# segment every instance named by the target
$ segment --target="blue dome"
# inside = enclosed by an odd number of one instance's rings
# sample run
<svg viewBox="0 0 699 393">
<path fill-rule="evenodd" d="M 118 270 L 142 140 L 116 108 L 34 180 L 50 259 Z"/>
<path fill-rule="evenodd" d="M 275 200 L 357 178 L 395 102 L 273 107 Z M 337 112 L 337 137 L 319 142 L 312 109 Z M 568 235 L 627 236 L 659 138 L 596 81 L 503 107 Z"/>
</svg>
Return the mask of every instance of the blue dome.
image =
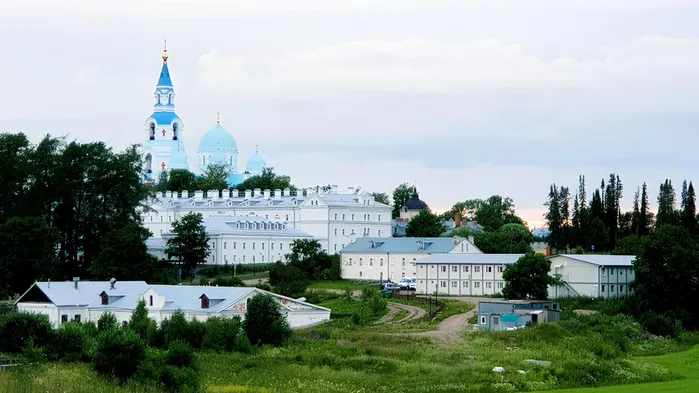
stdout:
<svg viewBox="0 0 699 393">
<path fill-rule="evenodd" d="M 235 173 L 230 173 L 227 179 L 227 181 L 229 188 L 233 188 L 237 185 L 243 183 L 244 179 L 244 175 L 243 174 Z"/>
<path fill-rule="evenodd" d="M 251 173 L 260 172 L 267 166 L 266 162 L 257 152 L 251 156 L 246 165 L 246 171 Z"/>
<path fill-rule="evenodd" d="M 219 124 L 217 124 L 202 137 L 199 145 L 198 152 L 205 151 L 232 150 L 237 150 L 237 144 L 233 136 Z"/>
<path fill-rule="evenodd" d="M 188 169 L 188 161 L 186 153 L 184 149 L 178 146 L 176 150 L 173 152 L 171 157 L 169 161 L 168 169 Z"/>
</svg>

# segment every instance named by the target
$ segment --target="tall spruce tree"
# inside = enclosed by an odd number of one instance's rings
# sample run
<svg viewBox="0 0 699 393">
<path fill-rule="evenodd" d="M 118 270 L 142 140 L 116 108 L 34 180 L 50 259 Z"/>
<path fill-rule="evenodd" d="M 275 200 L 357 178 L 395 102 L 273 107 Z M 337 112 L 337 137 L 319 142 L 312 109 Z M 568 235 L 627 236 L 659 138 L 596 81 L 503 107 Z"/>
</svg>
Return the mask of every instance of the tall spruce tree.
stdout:
<svg viewBox="0 0 699 393">
<path fill-rule="evenodd" d="M 563 225 L 564 227 L 563 218 L 561 215 L 560 192 L 556 184 L 552 184 L 550 188 L 548 201 L 544 205 L 548 207 L 548 211 L 544 215 L 545 220 L 549 230 L 549 246 L 558 249 L 562 249 L 563 243 Z"/>
<path fill-rule="evenodd" d="M 687 185 L 686 180 L 683 184 L 682 210 L 681 215 L 682 226 L 684 226 L 690 234 L 694 236 L 699 234 L 699 225 L 697 221 L 696 204 L 696 197 L 694 188 L 692 182 Z"/>
<path fill-rule="evenodd" d="M 641 197 L 639 214 L 638 223 L 638 235 L 641 236 L 648 235 L 649 231 L 651 219 L 649 209 L 649 202 L 647 190 L 647 184 L 644 182 L 642 186 L 642 190 Z"/>
<path fill-rule="evenodd" d="M 678 225 L 678 218 L 679 218 L 675 209 L 675 192 L 671 180 L 667 179 L 660 186 L 660 191 L 658 197 L 658 211 L 656 217 L 656 227 L 659 227 L 663 225 Z"/>
<path fill-rule="evenodd" d="M 639 231 L 640 209 L 640 187 L 638 187 L 634 195 L 633 210 L 631 220 L 631 233 L 634 235 L 639 236 Z"/>
</svg>

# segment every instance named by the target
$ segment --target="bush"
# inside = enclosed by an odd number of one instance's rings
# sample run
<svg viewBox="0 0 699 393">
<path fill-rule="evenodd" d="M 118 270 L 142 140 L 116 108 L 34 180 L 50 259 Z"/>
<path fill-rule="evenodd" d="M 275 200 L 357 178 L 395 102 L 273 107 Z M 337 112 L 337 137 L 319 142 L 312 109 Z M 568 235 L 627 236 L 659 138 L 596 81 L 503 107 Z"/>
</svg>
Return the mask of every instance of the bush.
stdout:
<svg viewBox="0 0 699 393">
<path fill-rule="evenodd" d="M 684 330 L 681 321 L 669 317 L 665 315 L 652 312 L 645 312 L 640 318 L 643 327 L 650 333 L 655 335 L 674 338 L 681 334 Z"/>
<path fill-rule="evenodd" d="M 168 346 L 172 342 L 179 340 L 183 341 L 187 341 L 188 330 L 188 323 L 182 311 L 175 311 L 170 318 L 163 320 L 161 325 L 161 329 L 163 333 L 163 345 Z"/>
<path fill-rule="evenodd" d="M 190 368 L 183 368 L 167 365 L 162 368 L 160 380 L 163 385 L 168 391 L 173 392 L 185 393 L 186 392 L 197 392 L 199 384 L 197 372 Z"/>
<path fill-rule="evenodd" d="M 74 362 L 78 361 L 82 361 L 88 358 L 89 338 L 82 326 L 79 324 L 71 322 L 63 325 L 55 331 L 53 339 L 47 348 L 47 352 L 49 359 L 56 361 Z"/>
<path fill-rule="evenodd" d="M 118 327 L 118 323 L 115 315 L 111 312 L 107 312 L 102 314 L 98 320 L 97 324 L 97 328 L 99 332 L 104 332 L 108 330 L 117 329 Z"/>
<path fill-rule="evenodd" d="M 251 344 L 258 345 L 266 344 L 281 345 L 291 336 L 291 331 L 286 319 L 279 310 L 279 306 L 272 296 L 264 294 L 259 294 L 250 299 L 246 312 L 244 325 L 247 336 Z"/>
<path fill-rule="evenodd" d="M 136 374 L 137 371 L 146 356 L 146 345 L 136 334 L 129 330 L 111 329 L 107 329 L 98 336 L 93 360 L 96 371 L 102 375 L 113 377 L 123 381 Z"/>
<path fill-rule="evenodd" d="M 242 323 L 241 318 L 236 316 L 232 318 L 211 317 L 205 323 L 205 333 L 202 339 L 201 349 L 205 350 L 219 352 L 225 352 L 236 351 L 236 344 L 238 337 L 245 334 L 242 328 Z"/>
<path fill-rule="evenodd" d="M 139 368 L 136 377 L 141 383 L 149 385 L 155 384 L 171 392 L 197 392 L 199 383 L 198 376 L 195 369 L 187 367 L 179 367 L 168 363 L 168 358 L 171 354 L 170 351 L 152 350 L 147 351 L 146 357 Z M 190 348 L 182 342 L 175 342 L 174 346 L 183 346 L 180 348 Z"/>
<path fill-rule="evenodd" d="M 148 334 L 148 329 L 150 324 L 150 320 L 148 316 L 148 312 L 145 300 L 141 299 L 138 303 L 136 308 L 131 316 L 130 320 L 127 327 L 144 340 L 147 340 Z"/>
<path fill-rule="evenodd" d="M 44 347 L 52 341 L 53 337 L 53 327 L 46 315 L 26 312 L 11 312 L 0 315 L 0 352 L 15 353 L 23 353 L 27 341 L 31 340 L 33 347 Z"/>
<path fill-rule="evenodd" d="M 191 347 L 186 343 L 182 341 L 175 341 L 170 343 L 165 358 L 167 364 L 178 367 L 190 367 L 193 361 L 193 351 Z"/>
</svg>

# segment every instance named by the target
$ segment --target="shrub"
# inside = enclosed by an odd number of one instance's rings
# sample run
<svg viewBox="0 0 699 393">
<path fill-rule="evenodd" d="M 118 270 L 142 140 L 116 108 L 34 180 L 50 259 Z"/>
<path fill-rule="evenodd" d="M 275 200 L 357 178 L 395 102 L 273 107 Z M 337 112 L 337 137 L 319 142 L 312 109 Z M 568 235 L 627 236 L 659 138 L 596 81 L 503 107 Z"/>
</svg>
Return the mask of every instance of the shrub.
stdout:
<svg viewBox="0 0 699 393">
<path fill-rule="evenodd" d="M 178 367 L 190 367 L 193 361 L 193 351 L 191 347 L 186 343 L 182 341 L 175 341 L 170 343 L 165 358 L 167 364 Z"/>
<path fill-rule="evenodd" d="M 259 294 L 250 299 L 246 312 L 244 324 L 246 334 L 251 343 L 255 345 L 269 344 L 276 345 L 282 345 L 291 335 L 291 331 L 285 317 L 279 312 L 279 306 L 272 296 L 264 294 Z"/>
<path fill-rule="evenodd" d="M 93 361 L 97 372 L 103 375 L 114 377 L 122 381 L 124 381 L 135 374 L 146 356 L 146 345 L 136 334 L 129 330 L 111 329 L 107 329 L 98 336 Z"/>
<path fill-rule="evenodd" d="M 187 341 L 187 335 L 188 323 L 182 311 L 175 311 L 169 319 L 163 320 L 161 327 L 163 334 L 163 343 L 166 347 L 170 343 L 178 340 Z"/>
<path fill-rule="evenodd" d="M 53 328 L 46 315 L 33 313 L 21 312 L 11 312 L 0 315 L 0 352 L 16 353 L 20 353 L 24 351 L 27 341 L 31 339 L 33 347 L 43 347 L 49 344 L 53 338 Z"/>
<path fill-rule="evenodd" d="M 63 325 L 55 331 L 53 339 L 47 349 L 48 358 L 55 361 L 61 361 L 70 362 L 81 361 L 87 358 L 88 350 L 88 342 L 89 338 L 80 324 L 71 322 Z"/>
<path fill-rule="evenodd" d="M 128 324 L 128 328 L 138 335 L 142 340 L 147 340 L 148 334 L 148 329 L 150 324 L 150 320 L 148 317 L 148 312 L 145 300 L 141 299 L 138 303 L 136 308 L 131 316 L 130 320 Z"/>
<path fill-rule="evenodd" d="M 184 368 L 167 365 L 163 367 L 160 380 L 163 385 L 168 391 L 173 392 L 185 393 L 186 392 L 197 392 L 199 383 L 198 380 L 198 375 L 196 371 L 190 368 Z"/>
<path fill-rule="evenodd" d="M 243 335 L 242 324 L 240 317 L 235 317 L 231 318 L 211 317 L 205 323 L 205 333 L 202 339 L 201 349 L 218 352 L 235 351 L 238 336 Z"/>
<path fill-rule="evenodd" d="M 105 331 L 118 328 L 118 323 L 115 315 L 111 312 L 107 312 L 102 314 L 98 320 L 97 324 L 97 328 L 99 332 L 105 332 Z"/>
<path fill-rule="evenodd" d="M 681 321 L 669 317 L 665 315 L 652 312 L 645 312 L 640 318 L 642 325 L 649 333 L 660 336 L 667 337 L 676 337 L 683 332 Z"/>
</svg>

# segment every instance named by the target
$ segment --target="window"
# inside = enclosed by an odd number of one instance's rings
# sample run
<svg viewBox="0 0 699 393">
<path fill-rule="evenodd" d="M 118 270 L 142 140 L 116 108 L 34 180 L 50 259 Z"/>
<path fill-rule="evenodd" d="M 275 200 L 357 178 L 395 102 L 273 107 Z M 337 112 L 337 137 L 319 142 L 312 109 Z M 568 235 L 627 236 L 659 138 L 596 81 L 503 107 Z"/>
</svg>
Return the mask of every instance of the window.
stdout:
<svg viewBox="0 0 699 393">
<path fill-rule="evenodd" d="M 604 275 L 602 276 L 606 275 L 606 270 L 603 266 L 600 270 L 602 275 Z"/>
<path fill-rule="evenodd" d="M 370 221 L 371 219 L 370 218 L 370 214 L 367 214 L 367 220 Z"/>
<path fill-rule="evenodd" d="M 492 288 L 492 282 L 486 282 L 486 288 L 488 289 Z"/>
<path fill-rule="evenodd" d="M 244 264 L 246 261 L 246 255 L 243 255 L 242 260 Z"/>
<path fill-rule="evenodd" d="M 452 272 L 458 272 L 458 266 L 452 266 Z"/>
<path fill-rule="evenodd" d="M 610 285 L 610 292 L 614 292 L 615 287 L 614 285 Z"/>
<path fill-rule="evenodd" d="M 378 237 L 381 237 L 381 230 L 378 230 Z"/>
<path fill-rule="evenodd" d="M 504 271 L 504 266 L 498 266 L 498 271 L 499 273 L 503 273 Z"/>
<path fill-rule="evenodd" d="M 604 293 L 605 291 L 605 285 L 602 285 L 601 288 L 601 292 Z"/>
<path fill-rule="evenodd" d="M 274 250 L 274 243 L 270 243 L 270 246 L 271 250 Z"/>
<path fill-rule="evenodd" d="M 74 322 L 79 323 L 81 322 L 81 315 L 79 314 L 75 314 L 74 317 Z"/>
<path fill-rule="evenodd" d="M 337 244 L 334 244 L 334 251 L 337 251 Z"/>
<path fill-rule="evenodd" d="M 441 270 L 442 272 L 446 272 L 447 270 L 447 266 L 441 266 Z"/>
<path fill-rule="evenodd" d="M 252 248 L 254 251 L 256 247 L 256 243 L 253 242 L 252 244 Z"/>
<path fill-rule="evenodd" d="M 153 297 L 151 294 L 149 297 L 149 306 L 151 306 L 152 308 L 153 304 Z"/>
<path fill-rule="evenodd" d="M 363 264 L 363 258 L 359 258 L 359 266 L 362 266 Z"/>
<path fill-rule="evenodd" d="M 498 282 L 498 289 L 503 289 L 504 287 L 504 283 L 502 282 Z"/>
<path fill-rule="evenodd" d="M 354 221 L 354 214 L 351 215 L 351 220 Z"/>
<path fill-rule="evenodd" d="M 237 259 L 237 256 L 235 255 L 233 255 L 233 262 L 235 263 Z"/>
<path fill-rule="evenodd" d="M 223 244 L 223 248 L 224 250 L 227 249 L 227 244 L 225 241 Z"/>
<path fill-rule="evenodd" d="M 338 214 L 334 214 L 334 219 L 337 220 L 338 218 Z"/>
<path fill-rule="evenodd" d="M 492 323 L 494 324 L 492 325 L 498 325 L 499 323 L 499 317 L 494 316 L 493 319 Z"/>
<path fill-rule="evenodd" d="M 485 323 L 486 325 L 486 318 L 485 316 L 481 316 L 480 319 L 480 324 L 484 325 Z"/>
<path fill-rule="evenodd" d="M 235 251 L 237 244 L 237 242 L 234 242 L 233 244 L 233 248 Z"/>
<path fill-rule="evenodd" d="M 614 275 L 614 269 L 610 269 L 609 274 L 611 275 L 609 276 Z"/>
<path fill-rule="evenodd" d="M 402 258 L 402 266 L 405 266 L 405 258 Z"/>
<path fill-rule="evenodd" d="M 468 273 L 469 269 L 469 267 L 467 266 L 463 266 L 463 272 Z"/>
<path fill-rule="evenodd" d="M 205 295 L 203 295 L 200 297 L 201 301 L 201 308 L 204 309 L 208 309 L 209 307 L 209 300 L 207 296 Z"/>
<path fill-rule="evenodd" d="M 345 214 L 342 214 L 342 220 L 345 220 Z"/>
<path fill-rule="evenodd" d="M 342 230 L 342 234 L 344 237 L 345 233 L 345 229 Z"/>
<path fill-rule="evenodd" d="M 289 219 L 289 217 L 287 214 L 285 220 L 286 221 L 290 220 Z"/>
<path fill-rule="evenodd" d="M 68 316 L 67 314 L 63 314 L 62 316 L 61 314 L 61 323 L 65 323 L 68 322 Z"/>
<path fill-rule="evenodd" d="M 381 258 L 380 261 L 380 266 L 383 266 L 383 258 Z"/>
<path fill-rule="evenodd" d="M 282 250 L 283 248 L 283 243 L 280 243 L 279 248 L 279 250 Z"/>
<path fill-rule="evenodd" d="M 108 305 L 108 295 L 104 292 L 103 292 L 100 294 L 101 298 L 101 305 Z"/>
<path fill-rule="evenodd" d="M 252 262 L 255 263 L 256 262 L 256 258 L 254 254 L 252 257 Z"/>
<path fill-rule="evenodd" d="M 619 285 L 619 291 L 620 293 L 624 291 L 624 287 L 623 285 Z"/>
<path fill-rule="evenodd" d="M 479 282 L 475 282 L 474 284 L 474 288 L 480 288 L 480 284 L 482 283 Z"/>
<path fill-rule="evenodd" d="M 457 288 L 458 282 L 456 281 L 451 281 L 451 287 L 453 288 Z"/>
<path fill-rule="evenodd" d="M 349 258 L 349 260 L 348 264 L 351 265 L 352 265 L 352 258 Z"/>
<path fill-rule="evenodd" d="M 369 266 L 373 266 L 373 258 L 370 258 L 369 261 Z"/>
<path fill-rule="evenodd" d="M 462 287 L 464 288 L 468 288 L 468 281 L 462 281 Z"/>
<path fill-rule="evenodd" d="M 487 266 L 486 268 L 486 272 L 489 273 L 493 272 L 492 271 L 492 266 Z"/>
<path fill-rule="evenodd" d="M 381 220 L 381 215 L 378 215 L 378 220 L 376 220 L 380 222 Z"/>
<path fill-rule="evenodd" d="M 265 248 L 265 243 L 262 243 L 261 246 L 262 250 L 266 249 Z"/>
<path fill-rule="evenodd" d="M 441 280 L 440 285 L 442 288 L 446 288 L 447 287 L 446 282 L 447 281 L 442 281 Z"/>
<path fill-rule="evenodd" d="M 216 255 L 214 255 L 216 254 L 212 255 L 212 260 L 215 264 L 216 260 Z"/>
<path fill-rule="evenodd" d="M 261 262 L 265 262 L 265 258 L 263 254 L 261 257 Z"/>
<path fill-rule="evenodd" d="M 480 273 L 481 267 L 479 266 L 474 266 L 474 273 Z"/>
<path fill-rule="evenodd" d="M 338 231 L 336 227 L 334 230 L 334 235 L 337 235 L 338 233 Z"/>
</svg>

